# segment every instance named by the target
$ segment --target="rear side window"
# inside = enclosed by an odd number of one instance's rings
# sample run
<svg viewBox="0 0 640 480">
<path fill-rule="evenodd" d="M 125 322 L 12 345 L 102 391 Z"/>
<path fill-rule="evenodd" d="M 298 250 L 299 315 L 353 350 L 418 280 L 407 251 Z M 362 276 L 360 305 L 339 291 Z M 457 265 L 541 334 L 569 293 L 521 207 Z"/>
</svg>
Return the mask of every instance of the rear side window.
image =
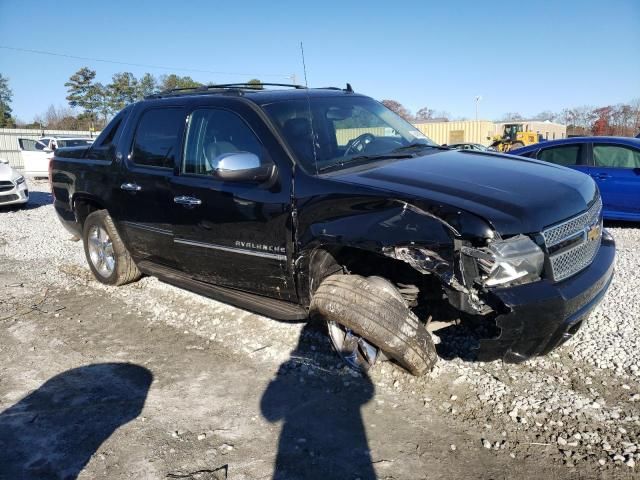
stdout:
<svg viewBox="0 0 640 480">
<path fill-rule="evenodd" d="M 96 160 L 104 160 L 113 161 L 117 144 L 123 128 L 127 114 L 127 111 L 122 111 L 111 120 L 111 121 L 96 139 L 87 153 L 86 158 Z M 91 142 L 87 139 L 86 144 Z M 60 145 L 63 146 L 70 146 L 68 145 Z"/>
<path fill-rule="evenodd" d="M 138 165 L 165 168 L 173 168 L 175 161 L 179 140 L 184 124 L 184 115 L 181 108 L 157 108 L 148 110 L 142 114 L 136 132 L 133 144 L 131 160 Z"/>
<path fill-rule="evenodd" d="M 602 145 L 595 144 L 593 147 L 593 153 L 594 165 L 600 167 L 625 168 L 633 169 L 636 168 L 640 168 L 640 151 L 621 146 L 613 145 Z"/>
<path fill-rule="evenodd" d="M 262 159 L 262 147 L 260 142 L 248 125 L 237 115 L 229 111 L 209 108 L 195 110 L 190 116 L 183 163 L 181 171 L 188 174 L 211 175 L 218 167 L 218 163 L 225 155 L 238 152 L 250 152 Z"/>
<path fill-rule="evenodd" d="M 563 166 L 572 166 L 580 163 L 581 153 L 581 145 L 577 144 L 566 145 L 548 148 L 541 150 L 538 154 L 537 159 Z"/>
</svg>

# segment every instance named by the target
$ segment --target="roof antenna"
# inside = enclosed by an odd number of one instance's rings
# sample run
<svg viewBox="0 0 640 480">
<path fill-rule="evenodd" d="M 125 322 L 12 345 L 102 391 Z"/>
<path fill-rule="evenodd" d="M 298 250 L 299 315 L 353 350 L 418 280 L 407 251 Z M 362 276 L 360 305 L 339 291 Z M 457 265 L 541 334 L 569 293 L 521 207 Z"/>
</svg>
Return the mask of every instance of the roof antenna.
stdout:
<svg viewBox="0 0 640 480">
<path fill-rule="evenodd" d="M 312 145 L 314 165 L 316 170 L 316 174 L 318 174 L 317 154 L 316 149 L 316 139 L 313 125 L 313 121 L 309 90 L 307 78 L 306 66 L 304 54 L 303 44 L 302 40 L 300 43 L 301 55 L 303 66 L 303 70 L 305 82 L 305 86 L 307 101 L 309 119 L 311 130 L 312 140 L 311 138 Z"/>
</svg>

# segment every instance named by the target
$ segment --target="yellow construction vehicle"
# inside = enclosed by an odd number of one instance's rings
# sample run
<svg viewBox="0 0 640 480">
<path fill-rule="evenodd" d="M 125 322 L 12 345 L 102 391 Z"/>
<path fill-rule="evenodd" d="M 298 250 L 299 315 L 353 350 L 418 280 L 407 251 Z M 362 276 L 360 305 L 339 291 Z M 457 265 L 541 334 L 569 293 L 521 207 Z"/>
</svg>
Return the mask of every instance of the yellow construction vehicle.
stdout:
<svg viewBox="0 0 640 480">
<path fill-rule="evenodd" d="M 539 142 L 539 136 L 536 132 L 528 131 L 524 131 L 524 123 L 510 123 L 504 125 L 503 133 L 487 139 L 492 140 L 491 147 L 500 152 L 505 152 L 533 144 Z"/>
</svg>

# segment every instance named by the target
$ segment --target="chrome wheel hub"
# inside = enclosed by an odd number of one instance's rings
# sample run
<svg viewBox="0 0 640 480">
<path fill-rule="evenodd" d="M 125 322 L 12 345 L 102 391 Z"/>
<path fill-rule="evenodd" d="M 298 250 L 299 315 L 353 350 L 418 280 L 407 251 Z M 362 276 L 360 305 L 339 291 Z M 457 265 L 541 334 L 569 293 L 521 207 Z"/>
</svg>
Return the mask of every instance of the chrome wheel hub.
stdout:
<svg viewBox="0 0 640 480">
<path fill-rule="evenodd" d="M 379 349 L 375 346 L 349 329 L 333 321 L 328 321 L 327 325 L 330 339 L 336 352 L 340 355 L 347 365 L 357 371 L 365 372 L 375 364 L 377 360 L 383 358 Z"/>
<path fill-rule="evenodd" d="M 113 274 L 115 267 L 115 256 L 112 241 L 104 228 L 95 224 L 90 228 L 88 236 L 88 248 L 90 260 L 95 269 L 102 277 L 107 278 Z"/>
</svg>

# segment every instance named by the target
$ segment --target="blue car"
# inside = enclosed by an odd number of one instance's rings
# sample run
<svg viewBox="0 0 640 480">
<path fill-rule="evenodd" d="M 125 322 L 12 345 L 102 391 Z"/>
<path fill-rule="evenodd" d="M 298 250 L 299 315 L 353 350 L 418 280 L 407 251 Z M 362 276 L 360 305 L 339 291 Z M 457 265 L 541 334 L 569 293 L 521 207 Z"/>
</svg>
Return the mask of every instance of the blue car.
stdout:
<svg viewBox="0 0 640 480">
<path fill-rule="evenodd" d="M 615 220 L 640 221 L 640 139 L 624 137 L 575 137 L 544 142 L 513 150 L 510 154 L 532 158 L 571 168 L 592 176 L 600 189 L 604 205 L 604 219 Z"/>
</svg>

